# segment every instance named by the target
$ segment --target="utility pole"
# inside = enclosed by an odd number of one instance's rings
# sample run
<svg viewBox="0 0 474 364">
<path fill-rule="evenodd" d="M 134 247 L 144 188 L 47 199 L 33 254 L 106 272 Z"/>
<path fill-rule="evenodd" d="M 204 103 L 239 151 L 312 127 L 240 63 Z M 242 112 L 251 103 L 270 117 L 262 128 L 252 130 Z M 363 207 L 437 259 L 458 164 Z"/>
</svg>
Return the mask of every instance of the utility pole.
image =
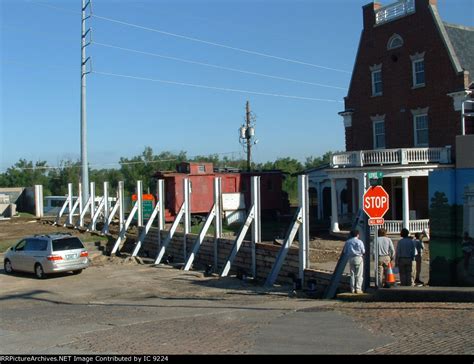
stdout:
<svg viewBox="0 0 474 364">
<path fill-rule="evenodd" d="M 246 114 L 245 123 L 239 129 L 239 140 L 242 146 L 246 147 L 247 161 L 247 171 L 251 170 L 251 147 L 259 141 L 255 137 L 255 116 L 251 113 L 249 101 L 246 101 Z"/>
<path fill-rule="evenodd" d="M 250 171 L 251 169 L 251 146 L 249 134 L 251 134 L 247 132 L 246 134 L 247 144 L 247 171 Z M 249 101 L 247 101 L 246 104 L 246 130 L 248 131 L 250 127 L 250 108 Z"/>
<path fill-rule="evenodd" d="M 91 7 L 91 1 L 82 0 L 81 23 L 81 89 L 80 104 L 81 142 L 81 162 L 82 166 L 81 179 L 83 204 L 85 204 L 89 198 L 89 174 L 88 167 L 87 144 L 87 135 L 86 112 L 86 75 L 91 72 L 86 71 L 86 65 L 90 58 L 86 58 L 86 47 L 91 44 L 86 42 L 86 38 L 91 29 L 90 28 L 86 30 L 86 21 L 90 16 L 86 16 L 86 10 L 88 6 Z"/>
</svg>

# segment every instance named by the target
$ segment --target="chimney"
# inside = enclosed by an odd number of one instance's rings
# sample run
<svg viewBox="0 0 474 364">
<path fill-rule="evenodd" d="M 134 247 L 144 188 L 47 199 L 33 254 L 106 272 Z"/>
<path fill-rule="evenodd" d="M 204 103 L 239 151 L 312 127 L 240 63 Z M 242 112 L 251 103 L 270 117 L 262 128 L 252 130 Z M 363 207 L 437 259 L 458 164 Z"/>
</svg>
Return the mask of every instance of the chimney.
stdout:
<svg viewBox="0 0 474 364">
<path fill-rule="evenodd" d="M 363 6 L 363 19 L 364 29 L 368 29 L 374 26 L 375 24 L 375 10 L 376 10 L 382 7 L 381 3 L 377 2 L 373 2 Z M 429 0 L 432 1 L 436 1 L 434 0 Z"/>
</svg>

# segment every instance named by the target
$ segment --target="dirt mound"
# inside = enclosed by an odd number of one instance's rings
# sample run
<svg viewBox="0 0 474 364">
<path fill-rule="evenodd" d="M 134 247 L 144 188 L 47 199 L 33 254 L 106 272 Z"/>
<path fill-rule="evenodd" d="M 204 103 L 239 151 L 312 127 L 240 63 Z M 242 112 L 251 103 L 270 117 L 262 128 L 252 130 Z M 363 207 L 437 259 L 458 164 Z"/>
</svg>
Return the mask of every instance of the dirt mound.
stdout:
<svg viewBox="0 0 474 364">
<path fill-rule="evenodd" d="M 141 258 L 137 257 L 125 257 L 111 256 L 99 255 L 90 259 L 90 262 L 91 266 L 117 265 L 137 265 L 144 264 Z"/>
</svg>

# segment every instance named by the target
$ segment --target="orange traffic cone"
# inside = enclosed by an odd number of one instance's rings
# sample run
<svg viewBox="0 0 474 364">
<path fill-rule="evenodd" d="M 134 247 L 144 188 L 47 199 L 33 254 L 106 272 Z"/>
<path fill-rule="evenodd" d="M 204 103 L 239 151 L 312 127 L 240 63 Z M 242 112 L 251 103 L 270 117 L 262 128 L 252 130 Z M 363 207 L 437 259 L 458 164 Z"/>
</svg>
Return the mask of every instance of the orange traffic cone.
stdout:
<svg viewBox="0 0 474 364">
<path fill-rule="evenodd" d="M 388 284 L 392 284 L 396 283 L 395 275 L 394 275 L 391 264 L 389 261 L 386 273 L 386 283 Z"/>
</svg>

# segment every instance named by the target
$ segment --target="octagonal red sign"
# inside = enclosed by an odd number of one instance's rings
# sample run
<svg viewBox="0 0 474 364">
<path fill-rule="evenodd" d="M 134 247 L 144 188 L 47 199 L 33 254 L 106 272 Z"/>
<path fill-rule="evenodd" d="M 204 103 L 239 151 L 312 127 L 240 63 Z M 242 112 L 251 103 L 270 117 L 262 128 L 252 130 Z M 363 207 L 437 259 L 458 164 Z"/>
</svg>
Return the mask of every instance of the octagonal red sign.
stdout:
<svg viewBox="0 0 474 364">
<path fill-rule="evenodd" d="M 369 188 L 365 193 L 363 199 L 363 209 L 368 216 L 373 219 L 382 218 L 389 209 L 389 196 L 382 186 L 375 186 Z"/>
</svg>

